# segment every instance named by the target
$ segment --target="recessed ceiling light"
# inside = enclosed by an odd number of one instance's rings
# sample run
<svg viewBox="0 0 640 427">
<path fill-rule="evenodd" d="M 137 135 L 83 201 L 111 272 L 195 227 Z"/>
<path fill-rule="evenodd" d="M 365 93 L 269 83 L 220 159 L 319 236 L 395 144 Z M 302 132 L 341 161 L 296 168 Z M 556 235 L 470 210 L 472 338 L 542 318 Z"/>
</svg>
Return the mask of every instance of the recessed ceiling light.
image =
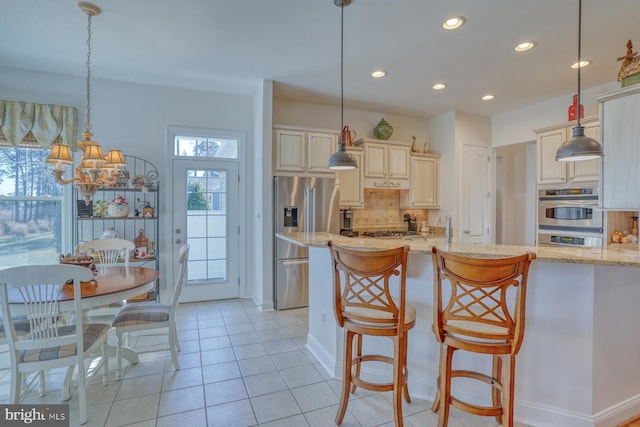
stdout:
<svg viewBox="0 0 640 427">
<path fill-rule="evenodd" d="M 495 97 L 495 96 L 491 94 L 487 94 L 482 97 L 482 100 L 487 101 L 493 100 Z"/>
<path fill-rule="evenodd" d="M 590 60 L 581 60 L 580 63 L 580 68 L 583 68 L 591 64 L 592 61 Z M 578 64 L 577 62 L 573 64 L 572 63 L 571 68 L 576 69 L 578 68 Z"/>
<path fill-rule="evenodd" d="M 445 83 L 437 83 L 432 86 L 432 89 L 437 90 L 441 90 L 447 87 Z"/>
<path fill-rule="evenodd" d="M 371 73 L 371 75 L 372 77 L 377 78 L 381 78 L 386 76 L 387 74 L 387 72 L 383 70 L 376 70 Z"/>
<path fill-rule="evenodd" d="M 451 30 L 459 28 L 465 24 L 466 20 L 466 18 L 462 16 L 458 16 L 456 17 L 452 17 L 443 22 L 442 27 L 447 30 Z"/>
<path fill-rule="evenodd" d="M 527 51 L 536 47 L 537 43 L 538 42 L 532 41 L 527 41 L 519 43 L 515 48 L 515 51 L 520 52 L 522 52 Z"/>
</svg>

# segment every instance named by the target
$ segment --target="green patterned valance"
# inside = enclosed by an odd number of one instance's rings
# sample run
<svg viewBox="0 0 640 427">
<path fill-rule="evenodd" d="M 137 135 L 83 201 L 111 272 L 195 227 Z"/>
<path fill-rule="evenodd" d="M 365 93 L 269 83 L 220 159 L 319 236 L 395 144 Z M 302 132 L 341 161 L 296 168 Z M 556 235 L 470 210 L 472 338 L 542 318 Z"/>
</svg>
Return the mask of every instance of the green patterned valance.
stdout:
<svg viewBox="0 0 640 427">
<path fill-rule="evenodd" d="M 0 100 L 0 146 L 33 147 L 49 148 L 53 142 L 60 142 L 68 145 L 74 152 L 77 147 L 77 109 L 74 107 L 13 101 Z"/>
</svg>

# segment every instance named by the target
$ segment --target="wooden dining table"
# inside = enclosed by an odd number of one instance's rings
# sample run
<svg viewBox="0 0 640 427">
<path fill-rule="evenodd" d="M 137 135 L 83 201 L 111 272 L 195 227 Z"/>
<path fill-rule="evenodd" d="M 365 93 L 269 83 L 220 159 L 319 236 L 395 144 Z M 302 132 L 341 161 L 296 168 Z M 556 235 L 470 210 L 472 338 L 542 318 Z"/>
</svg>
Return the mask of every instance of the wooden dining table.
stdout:
<svg viewBox="0 0 640 427">
<path fill-rule="evenodd" d="M 160 272 L 154 269 L 146 267 L 139 267 L 110 266 L 106 267 L 98 267 L 93 280 L 86 282 L 81 282 L 81 290 L 83 315 L 83 322 L 90 321 L 87 313 L 92 308 L 119 302 L 141 295 L 154 289 L 156 281 L 160 277 Z M 74 306 L 73 283 L 60 284 L 58 301 L 62 310 L 71 312 L 70 323 L 74 320 L 75 313 L 73 313 Z M 18 307 L 22 301 L 18 292 L 14 288 L 8 287 L 8 299 L 12 307 L 12 313 Z M 138 363 L 138 354 L 131 348 L 124 346 L 122 350 L 122 356 L 132 364 Z M 74 369 L 70 368 L 67 373 L 64 384 L 63 397 L 66 401 L 71 395 L 70 381 Z M 116 351 L 115 346 L 108 344 L 107 348 L 108 356 L 115 357 Z M 98 371 L 100 367 L 97 365 L 90 370 L 89 376 Z"/>
<path fill-rule="evenodd" d="M 94 307 L 98 307 L 118 302 L 141 295 L 153 289 L 156 281 L 160 277 L 160 272 L 154 269 L 146 267 L 130 267 L 111 266 L 107 267 L 98 267 L 97 272 L 93 280 L 81 283 L 82 308 L 87 310 Z M 73 287 L 72 283 L 60 284 L 59 301 L 63 310 L 71 310 L 73 306 Z M 22 303 L 18 293 L 13 289 L 9 287 L 8 298 L 10 304 Z"/>
</svg>

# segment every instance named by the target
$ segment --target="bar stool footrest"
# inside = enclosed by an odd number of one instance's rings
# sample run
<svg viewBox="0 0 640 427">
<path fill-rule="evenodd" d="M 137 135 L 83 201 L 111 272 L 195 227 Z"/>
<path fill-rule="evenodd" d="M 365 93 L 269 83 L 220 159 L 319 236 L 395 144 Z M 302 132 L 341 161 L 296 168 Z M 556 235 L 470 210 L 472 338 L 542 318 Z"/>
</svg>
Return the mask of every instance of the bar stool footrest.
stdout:
<svg viewBox="0 0 640 427">
<path fill-rule="evenodd" d="M 351 382 L 355 386 L 372 391 L 391 391 L 395 388 L 393 382 L 383 383 L 375 383 L 361 379 L 352 371 Z M 354 358 L 352 361 L 352 368 L 356 367 L 360 363 L 373 361 L 387 363 L 393 366 L 394 362 L 393 358 L 381 355 L 362 355 Z M 403 385 L 406 384 L 408 376 L 408 371 L 405 366 L 403 369 Z"/>
<path fill-rule="evenodd" d="M 451 405 L 465 412 L 485 416 L 499 416 L 503 414 L 503 410 L 502 406 L 483 406 L 471 404 L 461 400 L 451 395 Z M 477 380 L 488 384 L 502 393 L 502 384 L 498 382 L 495 378 L 485 374 L 473 371 L 465 370 L 451 370 L 451 378 L 462 377 Z"/>
</svg>

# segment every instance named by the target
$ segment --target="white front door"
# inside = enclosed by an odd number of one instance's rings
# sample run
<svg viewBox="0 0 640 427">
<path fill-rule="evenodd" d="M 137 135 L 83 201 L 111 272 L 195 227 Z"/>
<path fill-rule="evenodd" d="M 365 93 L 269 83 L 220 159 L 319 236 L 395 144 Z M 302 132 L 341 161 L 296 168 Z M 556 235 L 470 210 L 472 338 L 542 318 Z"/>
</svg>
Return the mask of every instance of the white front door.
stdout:
<svg viewBox="0 0 640 427">
<path fill-rule="evenodd" d="M 489 188 L 489 148 L 484 146 L 464 145 L 463 150 L 462 184 L 461 205 L 461 228 L 460 243 L 489 243 L 490 239 L 489 220 L 490 213 L 489 208 L 490 197 Z"/>
<path fill-rule="evenodd" d="M 173 259 L 177 259 L 180 247 L 187 242 L 190 246 L 187 282 L 182 291 L 180 301 L 187 302 L 233 298 L 239 297 L 239 203 L 238 162 L 213 159 L 174 158 L 173 166 Z"/>
</svg>

